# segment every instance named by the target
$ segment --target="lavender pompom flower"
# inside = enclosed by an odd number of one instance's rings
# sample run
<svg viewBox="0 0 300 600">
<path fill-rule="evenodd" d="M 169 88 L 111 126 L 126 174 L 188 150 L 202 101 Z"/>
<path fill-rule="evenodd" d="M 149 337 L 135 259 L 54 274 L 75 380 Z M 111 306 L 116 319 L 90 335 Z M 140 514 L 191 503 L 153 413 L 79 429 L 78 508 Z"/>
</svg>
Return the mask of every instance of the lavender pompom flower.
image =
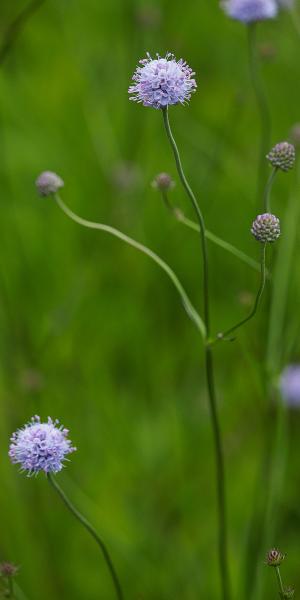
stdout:
<svg viewBox="0 0 300 600">
<path fill-rule="evenodd" d="M 49 171 L 45 171 L 40 174 L 36 180 L 36 186 L 38 193 L 42 196 L 47 196 L 51 195 L 55 193 L 64 186 L 64 181 L 56 173 Z"/>
<path fill-rule="evenodd" d="M 22 472 L 26 471 L 29 477 L 42 471 L 46 473 L 57 473 L 64 467 L 63 463 L 67 455 L 76 450 L 72 445 L 68 437 L 68 430 L 59 425 L 59 421 L 48 418 L 47 422 L 42 423 L 39 416 L 34 416 L 31 421 L 12 435 L 9 451 L 9 456 L 13 464 L 20 464 Z"/>
<path fill-rule="evenodd" d="M 227 14 L 227 15 L 234 19 L 242 22 L 248 24 L 250 23 L 273 18 L 277 15 L 278 7 L 276 0 L 222 0 L 221 5 Z"/>
<path fill-rule="evenodd" d="M 279 385 L 282 397 L 287 406 L 294 408 L 300 408 L 300 364 L 291 364 L 286 367 L 283 371 L 281 375 Z"/>
<path fill-rule="evenodd" d="M 133 76 L 134 84 L 129 87 L 130 100 L 141 103 L 145 106 L 161 109 L 168 107 L 170 105 L 183 104 L 190 100 L 191 94 L 196 90 L 197 84 L 193 77 L 195 74 L 183 59 L 177 61 L 172 53 L 166 54 L 165 58 L 161 58 L 157 53 L 157 59 L 153 59 L 148 52 L 147 57 L 141 61 Z"/>
</svg>

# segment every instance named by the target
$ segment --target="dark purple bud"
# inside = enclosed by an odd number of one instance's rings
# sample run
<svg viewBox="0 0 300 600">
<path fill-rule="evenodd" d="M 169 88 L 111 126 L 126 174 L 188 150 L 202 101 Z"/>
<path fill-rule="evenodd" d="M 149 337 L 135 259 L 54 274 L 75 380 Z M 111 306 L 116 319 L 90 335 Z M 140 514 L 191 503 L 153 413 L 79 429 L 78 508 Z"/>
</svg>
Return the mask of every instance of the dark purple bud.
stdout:
<svg viewBox="0 0 300 600">
<path fill-rule="evenodd" d="M 171 177 L 168 173 L 162 173 L 158 174 L 153 181 L 152 184 L 153 187 L 161 191 L 167 191 L 171 190 L 174 186 L 175 184 Z"/>
<path fill-rule="evenodd" d="M 295 161 L 295 147 L 291 144 L 285 141 L 277 144 L 273 147 L 267 156 L 268 160 L 274 168 L 280 169 L 284 171 L 287 171 L 293 168 Z"/>
<path fill-rule="evenodd" d="M 285 555 L 275 548 L 273 548 L 267 553 L 266 558 L 266 563 L 268 566 L 272 566 L 276 567 L 280 565 L 283 561 L 285 559 Z"/>
<path fill-rule="evenodd" d="M 269 213 L 265 213 L 257 216 L 253 223 L 251 228 L 251 232 L 257 241 L 264 243 L 271 243 L 276 241 L 280 236 L 280 221 L 276 216 Z"/>
</svg>

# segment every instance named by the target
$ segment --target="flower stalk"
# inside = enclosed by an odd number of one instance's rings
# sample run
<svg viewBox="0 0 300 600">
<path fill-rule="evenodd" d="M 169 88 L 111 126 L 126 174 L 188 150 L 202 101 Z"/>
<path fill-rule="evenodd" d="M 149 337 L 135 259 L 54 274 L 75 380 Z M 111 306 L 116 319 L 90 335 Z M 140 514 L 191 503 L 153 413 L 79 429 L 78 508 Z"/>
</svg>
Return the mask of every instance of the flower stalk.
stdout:
<svg viewBox="0 0 300 600">
<path fill-rule="evenodd" d="M 65 505 L 72 514 L 77 519 L 96 541 L 102 553 L 111 577 L 118 600 L 123 600 L 124 598 L 120 582 L 111 558 L 106 546 L 104 542 L 95 529 L 83 515 L 74 506 L 57 482 L 52 473 L 48 473 L 47 478 L 50 484 L 58 494 Z"/>
<path fill-rule="evenodd" d="M 203 282 L 202 280 L 203 294 L 204 320 L 206 329 L 205 352 L 205 365 L 207 386 L 214 439 L 216 461 L 217 479 L 218 514 L 219 524 L 219 538 L 218 542 L 219 550 L 219 560 L 223 600 L 230 600 L 230 593 L 228 555 L 227 512 L 226 503 L 226 487 L 225 476 L 224 455 L 217 406 L 216 394 L 214 376 L 214 370 L 212 349 L 208 342 L 210 334 L 210 316 L 209 293 L 209 270 L 205 222 L 200 208 L 196 198 L 187 180 L 182 166 L 180 154 L 174 137 L 171 128 L 168 115 L 168 106 L 162 109 L 163 120 L 166 133 L 172 149 L 179 177 L 184 188 L 190 200 L 196 215 L 199 228 L 200 238 L 200 242 L 203 264 Z"/>
<path fill-rule="evenodd" d="M 264 243 L 261 248 L 261 270 L 260 283 L 253 307 L 249 315 L 228 329 L 223 332 L 218 334 L 216 338 L 211 341 L 211 345 L 218 341 L 223 340 L 227 338 L 236 330 L 244 325 L 253 318 L 256 314 L 260 304 L 265 287 L 266 281 L 266 243 Z"/>
<path fill-rule="evenodd" d="M 138 250 L 153 260 L 168 276 L 174 285 L 180 297 L 185 310 L 189 317 L 191 319 L 203 338 L 205 340 L 206 331 L 204 323 L 197 311 L 194 307 L 177 276 L 170 266 L 154 252 L 147 247 L 115 228 L 102 223 L 94 222 L 84 219 L 72 211 L 62 200 L 58 193 L 54 193 L 54 197 L 58 206 L 71 220 L 84 227 L 91 229 L 99 230 L 110 234 Z"/>
<path fill-rule="evenodd" d="M 205 235 L 208 240 L 234 256 L 246 264 L 253 269 L 259 272 L 261 268 L 260 263 L 249 256 L 244 252 L 239 249 L 232 244 L 221 238 L 212 232 L 205 228 Z M 161 193 L 165 204 L 168 209 L 173 215 L 176 219 L 176 220 L 184 225 L 188 228 L 198 233 L 200 232 L 199 224 L 186 217 L 182 211 L 178 208 L 173 206 L 170 201 L 167 192 L 162 190 Z"/>
<path fill-rule="evenodd" d="M 270 201 L 271 191 L 275 177 L 279 168 L 275 167 L 272 170 L 267 183 L 264 194 L 263 201 L 264 212 L 266 213 L 270 213 L 271 211 L 271 203 Z"/>
<path fill-rule="evenodd" d="M 258 67 L 257 46 L 257 22 L 252 22 L 247 25 L 249 67 L 251 80 L 256 99 L 260 121 L 260 140 L 257 184 L 257 198 L 259 203 L 263 193 L 266 171 L 266 164 L 265 160 L 266 154 L 270 145 L 271 131 L 271 118 L 268 103 L 263 84 Z"/>
</svg>

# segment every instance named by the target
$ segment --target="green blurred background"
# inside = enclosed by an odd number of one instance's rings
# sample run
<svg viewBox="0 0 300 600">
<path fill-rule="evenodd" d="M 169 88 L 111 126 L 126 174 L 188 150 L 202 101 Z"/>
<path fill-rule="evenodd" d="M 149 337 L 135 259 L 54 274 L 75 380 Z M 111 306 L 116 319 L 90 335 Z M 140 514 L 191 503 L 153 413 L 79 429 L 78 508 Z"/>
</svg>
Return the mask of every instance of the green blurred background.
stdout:
<svg viewBox="0 0 300 600">
<path fill-rule="evenodd" d="M 33 182 L 42 170 L 54 170 L 65 179 L 64 201 L 81 216 L 114 225 L 158 252 L 175 269 L 196 305 L 201 307 L 200 262 L 198 236 L 173 220 L 150 183 L 158 172 L 167 171 L 178 180 L 159 112 L 128 102 L 127 89 L 138 59 L 150 53 L 173 51 L 186 59 L 196 72 L 198 89 L 189 106 L 172 108 L 170 116 L 188 176 L 200 199 L 208 228 L 258 259 L 260 250 L 248 231 L 257 210 L 255 196 L 260 123 L 249 77 L 245 27 L 226 18 L 216 1 L 187 2 L 122 0 L 46 0 L 21 29 L 0 67 L 0 341 L 1 519 L 0 558 L 21 565 L 18 583 L 27 600 L 114 598 L 109 576 L 93 541 L 65 509 L 43 476 L 29 480 L 8 462 L 7 451 L 10 434 L 35 414 L 61 418 L 78 450 L 58 481 L 106 538 L 128 598 L 139 600 L 219 599 L 215 481 L 212 435 L 205 386 L 201 339 L 189 321 L 169 280 L 150 260 L 105 234 L 84 230 L 67 219 L 51 199 L 38 199 Z M 297 205 L 300 199 L 295 173 L 277 176 L 273 197 L 274 212 L 284 219 L 284 234 L 277 248 L 268 254 L 268 264 L 276 263 L 273 289 L 279 294 L 281 314 L 273 310 L 270 329 L 270 284 L 257 320 L 238 334 L 236 342 L 216 347 L 217 386 L 226 457 L 230 535 L 230 567 L 235 598 L 256 600 L 278 597 L 274 574 L 264 566 L 264 554 L 270 543 L 289 553 L 282 571 L 285 581 L 300 587 L 300 527 L 299 412 L 285 413 L 266 395 L 263 377 L 267 346 L 275 377 L 287 362 L 300 360 L 299 327 L 300 286 L 298 272 Z M 290 14 L 282 12 L 277 20 L 259 26 L 259 42 L 263 50 L 262 67 L 273 120 L 272 144 L 288 137 L 291 126 L 300 119 L 299 55 L 300 40 Z M 227 327 L 247 313 L 258 285 L 258 273 L 210 243 L 211 288 L 214 331 Z M 0 23 L 2 40 L 10 24 L 26 3 L 1 0 Z M 177 180 L 171 201 L 193 217 Z"/>
</svg>

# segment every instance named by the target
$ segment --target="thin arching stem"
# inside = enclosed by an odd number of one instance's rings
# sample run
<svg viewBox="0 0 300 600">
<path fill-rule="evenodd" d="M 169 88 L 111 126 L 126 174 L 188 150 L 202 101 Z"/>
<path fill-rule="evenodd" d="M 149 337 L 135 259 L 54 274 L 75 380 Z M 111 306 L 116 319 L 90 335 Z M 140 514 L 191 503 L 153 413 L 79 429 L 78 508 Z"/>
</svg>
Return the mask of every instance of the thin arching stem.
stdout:
<svg viewBox="0 0 300 600">
<path fill-rule="evenodd" d="M 257 311 L 264 291 L 266 280 L 266 243 L 263 243 L 261 250 L 261 272 L 260 283 L 253 307 L 249 315 L 225 331 L 218 334 L 217 338 L 216 338 L 210 343 L 213 344 L 217 341 L 222 339 L 227 338 L 235 331 L 249 321 L 254 317 Z"/>
<path fill-rule="evenodd" d="M 273 168 L 266 185 L 264 195 L 263 202 L 264 210 L 267 214 L 271 212 L 271 204 L 270 199 L 272 186 L 276 175 L 278 170 L 276 166 L 275 168 Z"/>
<path fill-rule="evenodd" d="M 222 593 L 223 600 L 230 600 L 230 594 L 228 555 L 227 513 L 226 504 L 224 456 L 217 406 L 214 376 L 214 370 L 212 350 L 207 341 L 210 334 L 209 280 L 208 259 L 206 233 L 205 224 L 203 216 L 196 198 L 188 182 L 184 173 L 178 148 L 171 129 L 168 116 L 168 108 L 162 109 L 165 130 L 172 149 L 179 177 L 187 195 L 194 209 L 199 227 L 201 249 L 203 264 L 203 278 L 202 282 L 204 313 L 204 320 L 206 328 L 205 362 L 207 386 L 211 416 L 214 437 L 217 477 L 217 487 L 219 530 L 219 557 Z"/>
<path fill-rule="evenodd" d="M 192 304 L 186 292 L 177 276 L 168 264 L 164 261 L 155 253 L 147 247 L 140 243 L 113 227 L 100 223 L 89 221 L 80 217 L 69 208 L 65 204 L 59 195 L 55 194 L 54 196 L 57 203 L 61 210 L 72 220 L 78 224 L 87 228 L 92 229 L 99 230 L 110 234 L 138 250 L 153 260 L 168 276 L 173 283 L 180 296 L 184 308 L 188 315 L 202 335 L 203 339 L 205 339 L 206 331 L 205 326 L 200 316 Z"/>
<path fill-rule="evenodd" d="M 248 45 L 249 65 L 251 80 L 258 108 L 260 121 L 260 138 L 259 159 L 258 172 L 257 191 L 258 201 L 259 203 L 263 193 L 266 170 L 266 155 L 270 147 L 271 129 L 271 118 L 267 99 L 259 70 L 256 43 L 257 23 L 252 23 L 247 26 L 248 40 Z"/>
<path fill-rule="evenodd" d="M 252 258 L 242 251 L 230 243 L 224 240 L 207 229 L 205 229 L 205 235 L 208 240 L 216 245 L 234 256 L 242 261 L 250 267 L 255 270 L 260 272 L 260 263 Z M 171 204 L 167 193 L 163 190 L 162 195 L 165 204 L 170 212 L 176 219 L 176 220 L 184 225 L 188 228 L 198 233 L 200 232 L 200 229 L 198 223 L 186 217 L 182 211 Z"/>
<path fill-rule="evenodd" d="M 120 582 L 111 558 L 104 542 L 98 534 L 94 528 L 84 516 L 76 509 L 58 483 L 54 476 L 50 473 L 48 473 L 47 476 L 49 482 L 60 497 L 65 505 L 73 515 L 93 537 L 100 548 L 107 566 L 110 573 L 118 600 L 123 600 L 124 598 Z"/>
<path fill-rule="evenodd" d="M 200 232 L 200 240 L 203 259 L 203 297 L 204 319 L 206 327 L 207 337 L 210 333 L 210 320 L 209 297 L 209 288 L 208 265 L 207 246 L 205 232 L 205 225 L 203 216 L 195 196 L 188 182 L 184 173 L 179 152 L 170 126 L 168 114 L 168 107 L 162 110 L 165 129 L 172 148 L 179 177 L 184 188 L 191 202 L 195 212 L 199 226 Z"/>
</svg>

